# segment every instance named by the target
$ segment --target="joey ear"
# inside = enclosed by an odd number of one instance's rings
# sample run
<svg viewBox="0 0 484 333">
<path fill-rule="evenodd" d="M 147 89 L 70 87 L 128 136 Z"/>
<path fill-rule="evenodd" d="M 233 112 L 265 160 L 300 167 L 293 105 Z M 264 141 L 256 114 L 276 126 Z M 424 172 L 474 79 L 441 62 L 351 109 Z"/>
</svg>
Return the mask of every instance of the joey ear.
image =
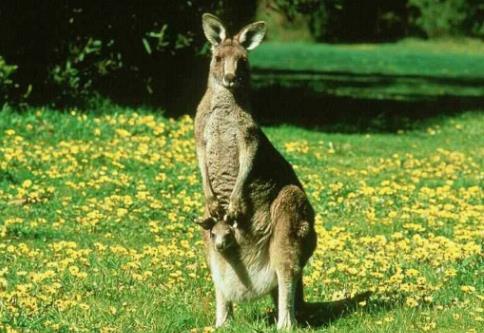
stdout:
<svg viewBox="0 0 484 333">
<path fill-rule="evenodd" d="M 257 47 L 262 41 L 265 35 L 267 30 L 266 23 L 263 21 L 259 21 L 250 24 L 241 29 L 241 30 L 235 37 L 242 46 L 247 50 L 251 50 Z"/>
<path fill-rule="evenodd" d="M 202 227 L 203 229 L 208 230 L 212 229 L 216 222 L 214 218 L 210 217 L 209 217 L 205 219 L 199 219 L 195 220 L 195 223 Z"/>
<path fill-rule="evenodd" d="M 223 24 L 220 19 L 213 15 L 208 13 L 202 14 L 202 25 L 204 33 L 208 41 L 214 46 L 219 45 L 226 37 L 226 30 Z"/>
</svg>

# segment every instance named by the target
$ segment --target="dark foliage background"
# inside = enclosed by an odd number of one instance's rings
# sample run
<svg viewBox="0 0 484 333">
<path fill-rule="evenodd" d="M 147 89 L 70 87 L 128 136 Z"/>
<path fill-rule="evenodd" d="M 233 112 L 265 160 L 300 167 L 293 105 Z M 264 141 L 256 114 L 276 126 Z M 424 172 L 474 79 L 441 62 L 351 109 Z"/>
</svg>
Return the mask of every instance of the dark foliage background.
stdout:
<svg viewBox="0 0 484 333">
<path fill-rule="evenodd" d="M 339 0 L 272 0 L 271 2 L 291 19 L 298 13 L 307 15 L 312 34 L 317 41 L 334 42 L 377 42 L 393 40 L 410 36 L 416 36 L 426 38 L 432 38 L 458 36 L 484 37 L 484 2 L 476 0 Z"/>
<path fill-rule="evenodd" d="M 172 103 L 174 96 L 183 99 L 182 92 L 191 91 L 193 78 L 197 77 L 206 51 L 200 30 L 200 15 L 207 11 L 217 13 L 237 27 L 250 20 L 255 15 L 255 3 L 251 5 L 233 0 L 163 1 L 98 1 L 52 0 L 44 2 L 22 0 L 18 1 L 1 1 L 0 6 L 0 20 L 5 28 L 0 31 L 0 53 L 8 64 L 18 66 L 14 77 L 16 85 L 8 87 L 11 97 L 18 100 L 27 99 L 32 102 L 56 101 L 60 103 L 76 103 L 94 91 L 122 102 Z"/>
<path fill-rule="evenodd" d="M 266 0 L 270 7 L 258 6 L 261 2 L 253 0 L 190 0 L 102 1 L 52 0 L 40 2 L 33 0 L 2 0 L 0 4 L 0 21 L 3 27 L 0 31 L 0 97 L 10 103 L 17 102 L 67 104 L 79 104 L 96 93 L 122 103 L 151 104 L 190 109 L 200 96 L 206 72 L 208 48 L 201 33 L 200 15 L 204 12 L 212 12 L 222 17 L 232 31 L 253 19 L 257 10 L 277 10 L 289 20 L 302 14 L 315 41 L 329 42 L 386 41 L 409 36 L 432 38 L 447 36 L 471 36 L 480 38 L 484 36 L 484 4 L 477 0 Z"/>
</svg>

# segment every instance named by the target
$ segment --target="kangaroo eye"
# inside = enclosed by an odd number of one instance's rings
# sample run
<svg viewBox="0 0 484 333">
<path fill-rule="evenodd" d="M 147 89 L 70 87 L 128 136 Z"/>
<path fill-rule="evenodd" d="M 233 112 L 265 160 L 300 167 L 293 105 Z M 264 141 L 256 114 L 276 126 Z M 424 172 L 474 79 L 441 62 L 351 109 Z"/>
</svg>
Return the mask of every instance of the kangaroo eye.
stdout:
<svg viewBox="0 0 484 333">
<path fill-rule="evenodd" d="M 215 61 L 217 62 L 219 62 L 223 59 L 219 56 L 215 56 Z"/>
</svg>

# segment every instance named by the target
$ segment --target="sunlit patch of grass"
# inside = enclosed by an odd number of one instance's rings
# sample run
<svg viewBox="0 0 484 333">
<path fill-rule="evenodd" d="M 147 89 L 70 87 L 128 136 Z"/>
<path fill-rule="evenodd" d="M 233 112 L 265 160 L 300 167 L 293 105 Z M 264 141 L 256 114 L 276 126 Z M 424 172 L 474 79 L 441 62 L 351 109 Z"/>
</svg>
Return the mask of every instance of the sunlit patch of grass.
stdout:
<svg viewBox="0 0 484 333">
<path fill-rule="evenodd" d="M 408 40 L 397 43 L 381 44 L 322 44 L 297 42 L 287 43 L 275 42 L 263 44 L 251 54 L 251 63 L 254 70 L 254 87 L 272 89 L 274 85 L 286 88 L 300 88 L 323 93 L 330 96 L 379 100 L 415 101 L 433 98 L 455 96 L 471 98 L 481 97 L 484 93 L 482 82 L 484 74 L 484 43 L 476 40 L 460 41 L 440 41 L 424 42 L 413 40 Z"/>
<path fill-rule="evenodd" d="M 205 261 L 199 231 L 190 221 L 201 214 L 203 199 L 195 158 L 191 119 L 185 116 L 175 121 L 145 110 L 119 109 L 89 115 L 75 110 L 65 113 L 37 107 L 21 113 L 4 110 L 0 115 L 0 331 L 157 332 L 211 332 L 214 315 L 213 288 Z M 484 230 L 482 196 L 483 114 L 476 112 L 436 121 L 421 129 L 398 134 L 330 134 L 288 126 L 266 128 L 269 137 L 294 166 L 317 213 L 318 247 L 305 272 L 308 299 L 313 301 L 334 300 L 368 290 L 374 291 L 369 301 L 362 303 L 356 311 L 321 328 L 307 328 L 303 331 L 348 332 L 480 332 L 483 326 L 483 295 L 482 242 Z M 269 319 L 272 306 L 267 298 L 236 307 L 236 317 L 225 332 L 274 331 Z"/>
</svg>

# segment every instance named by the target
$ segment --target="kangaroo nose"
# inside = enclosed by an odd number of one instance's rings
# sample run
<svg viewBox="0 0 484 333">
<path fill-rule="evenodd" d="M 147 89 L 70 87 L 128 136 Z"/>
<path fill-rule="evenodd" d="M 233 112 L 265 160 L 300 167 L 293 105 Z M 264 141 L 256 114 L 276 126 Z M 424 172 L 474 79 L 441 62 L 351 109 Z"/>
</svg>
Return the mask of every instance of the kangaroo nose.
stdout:
<svg viewBox="0 0 484 333">
<path fill-rule="evenodd" d="M 232 73 L 226 73 L 224 77 L 225 81 L 230 83 L 234 81 L 235 79 L 235 75 Z"/>
</svg>

